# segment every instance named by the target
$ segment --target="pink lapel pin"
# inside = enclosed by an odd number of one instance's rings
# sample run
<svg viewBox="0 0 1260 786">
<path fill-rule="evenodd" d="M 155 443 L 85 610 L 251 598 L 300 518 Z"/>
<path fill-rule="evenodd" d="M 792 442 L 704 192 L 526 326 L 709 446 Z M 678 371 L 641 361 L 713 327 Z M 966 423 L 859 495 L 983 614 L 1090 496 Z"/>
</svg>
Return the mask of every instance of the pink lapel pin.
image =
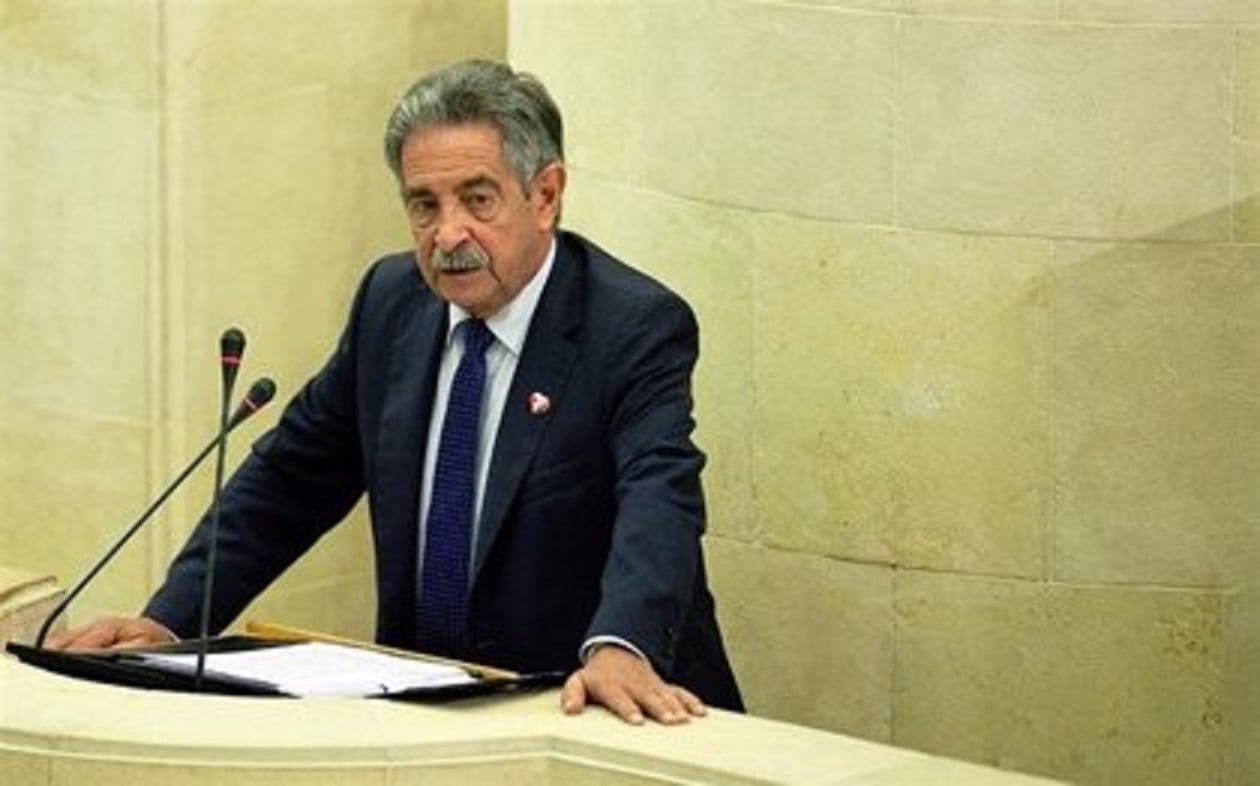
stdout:
<svg viewBox="0 0 1260 786">
<path fill-rule="evenodd" d="M 528 398 L 528 403 L 530 414 L 536 416 L 544 415 L 550 410 L 551 402 L 547 396 L 539 392 L 532 392 Z"/>
</svg>

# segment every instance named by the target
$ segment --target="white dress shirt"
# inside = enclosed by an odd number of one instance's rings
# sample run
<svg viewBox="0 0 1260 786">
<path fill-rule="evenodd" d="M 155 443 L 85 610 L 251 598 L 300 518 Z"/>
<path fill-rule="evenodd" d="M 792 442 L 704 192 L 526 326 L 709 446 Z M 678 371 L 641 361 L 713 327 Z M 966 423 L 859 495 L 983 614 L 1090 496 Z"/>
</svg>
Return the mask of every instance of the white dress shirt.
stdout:
<svg viewBox="0 0 1260 786">
<path fill-rule="evenodd" d="M 553 238 L 547 257 L 538 271 L 513 299 L 484 322 L 495 337 L 486 350 L 486 380 L 480 417 L 475 477 L 472 547 L 475 552 L 481 512 L 489 466 L 508 393 L 528 332 L 533 315 L 554 263 L 556 244 Z M 419 565 L 423 565 L 425 531 L 442 428 L 448 404 L 450 389 L 455 372 L 463 355 L 463 343 L 454 339 L 456 327 L 471 316 L 465 309 L 448 303 L 448 331 L 439 368 L 436 393 L 430 419 L 422 479 L 420 509 Z M 517 402 L 523 407 L 528 402 Z"/>
</svg>

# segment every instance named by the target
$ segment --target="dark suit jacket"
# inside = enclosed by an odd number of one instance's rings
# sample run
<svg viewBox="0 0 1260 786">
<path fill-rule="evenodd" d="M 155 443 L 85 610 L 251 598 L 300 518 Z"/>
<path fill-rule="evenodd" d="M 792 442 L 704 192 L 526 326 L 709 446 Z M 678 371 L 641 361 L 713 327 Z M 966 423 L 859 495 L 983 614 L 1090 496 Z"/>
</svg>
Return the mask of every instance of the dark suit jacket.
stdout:
<svg viewBox="0 0 1260 786">
<path fill-rule="evenodd" d="M 591 635 L 619 635 L 642 649 L 662 676 L 687 687 L 715 706 L 739 709 L 741 701 L 722 646 L 699 546 L 705 519 L 700 473 L 705 458 L 692 442 L 691 374 L 699 351 L 694 315 L 680 298 L 576 235 L 561 232 L 553 270 L 535 312 L 507 399 L 488 476 L 472 569 L 469 651 L 451 655 L 525 671 L 576 668 L 578 647 Z M 371 267 L 360 287 L 345 331 L 331 359 L 289 404 L 276 428 L 260 439 L 225 489 L 221 510 L 212 627 L 221 630 L 248 602 L 348 512 L 365 489 L 368 494 L 375 548 L 378 600 L 377 639 L 386 645 L 415 646 L 417 520 L 421 470 L 440 354 L 447 329 L 447 305 L 426 287 L 410 252 L 384 258 Z M 182 635 L 193 635 L 198 625 L 208 523 L 202 521 L 145 612 Z M 528 404 L 531 393 L 543 393 L 552 403 L 546 414 L 532 414 Z"/>
</svg>

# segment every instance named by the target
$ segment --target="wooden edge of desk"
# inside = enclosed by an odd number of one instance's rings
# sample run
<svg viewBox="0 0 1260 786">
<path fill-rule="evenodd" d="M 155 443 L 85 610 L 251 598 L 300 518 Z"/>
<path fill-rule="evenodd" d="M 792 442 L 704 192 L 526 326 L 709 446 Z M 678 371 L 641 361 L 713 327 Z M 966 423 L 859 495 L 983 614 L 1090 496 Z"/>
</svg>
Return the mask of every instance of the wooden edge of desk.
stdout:
<svg viewBox="0 0 1260 786">
<path fill-rule="evenodd" d="M 328 643 L 360 648 L 428 662 L 454 666 L 464 669 L 481 680 L 493 682 L 519 680 L 521 675 L 516 672 L 469 662 L 439 657 L 320 632 L 307 630 L 281 624 L 250 620 L 245 623 L 245 632 L 251 635 L 270 640 L 296 642 L 311 641 Z"/>
</svg>

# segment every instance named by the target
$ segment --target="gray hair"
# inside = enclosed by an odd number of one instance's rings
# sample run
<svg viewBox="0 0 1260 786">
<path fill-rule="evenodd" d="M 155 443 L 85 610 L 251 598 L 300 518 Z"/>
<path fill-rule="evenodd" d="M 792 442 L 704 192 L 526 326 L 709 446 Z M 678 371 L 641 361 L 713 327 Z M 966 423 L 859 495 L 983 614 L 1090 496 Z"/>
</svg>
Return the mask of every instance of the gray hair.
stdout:
<svg viewBox="0 0 1260 786">
<path fill-rule="evenodd" d="M 413 133 L 428 126 L 477 123 L 490 124 L 502 134 L 504 159 L 515 173 L 524 189 L 538 172 L 551 163 L 563 161 L 563 131 L 561 113 L 541 82 L 530 74 L 514 71 L 506 64 L 483 60 L 468 60 L 453 64 L 422 77 L 401 98 L 388 121 L 384 141 L 386 162 L 398 180 L 402 182 L 401 160 L 404 143 Z"/>
</svg>

